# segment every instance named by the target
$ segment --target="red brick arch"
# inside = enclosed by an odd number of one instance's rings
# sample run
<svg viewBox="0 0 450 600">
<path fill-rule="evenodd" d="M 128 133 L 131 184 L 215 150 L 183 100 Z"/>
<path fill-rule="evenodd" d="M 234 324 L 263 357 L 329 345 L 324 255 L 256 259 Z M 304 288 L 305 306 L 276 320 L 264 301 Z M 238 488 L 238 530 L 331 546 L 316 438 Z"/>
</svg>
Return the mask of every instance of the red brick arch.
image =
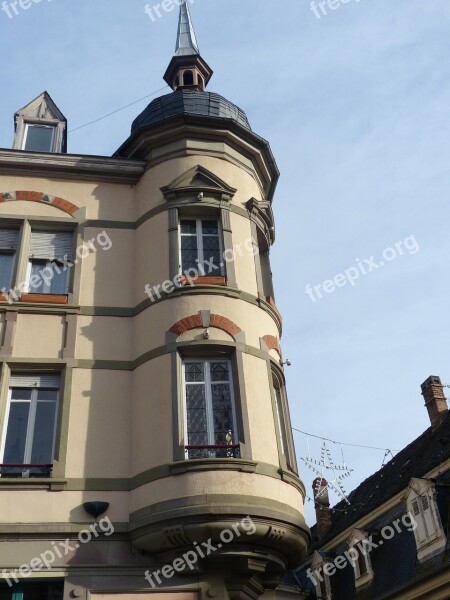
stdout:
<svg viewBox="0 0 450 600">
<path fill-rule="evenodd" d="M 25 201 L 38 202 L 43 204 L 50 205 L 72 216 L 75 212 L 79 211 L 79 207 L 65 199 L 45 193 L 32 191 L 15 191 L 11 192 L 6 192 L 0 193 L 0 203 L 15 201 Z"/>
<path fill-rule="evenodd" d="M 266 335 L 262 338 L 270 351 L 272 349 L 276 351 L 277 351 L 280 356 L 281 359 L 282 357 L 282 352 L 278 339 L 274 336 L 270 335 Z"/>
<path fill-rule="evenodd" d="M 187 331 L 198 328 L 204 328 L 201 316 L 202 315 L 198 314 L 181 319 L 170 328 L 170 331 L 178 336 L 181 335 Z M 215 314 L 211 314 L 209 327 L 212 327 L 220 329 L 224 331 L 233 337 L 242 330 L 232 321 L 220 315 Z"/>
</svg>

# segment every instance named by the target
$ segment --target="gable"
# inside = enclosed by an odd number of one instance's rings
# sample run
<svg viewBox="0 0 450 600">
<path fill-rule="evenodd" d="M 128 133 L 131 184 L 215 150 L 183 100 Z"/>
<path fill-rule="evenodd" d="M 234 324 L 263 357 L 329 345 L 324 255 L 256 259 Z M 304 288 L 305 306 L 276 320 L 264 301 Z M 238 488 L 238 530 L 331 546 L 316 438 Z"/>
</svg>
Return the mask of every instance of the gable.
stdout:
<svg viewBox="0 0 450 600">
<path fill-rule="evenodd" d="M 15 113 L 15 117 L 22 117 L 25 119 L 57 121 L 66 121 L 65 117 L 53 101 L 49 94 L 45 91 L 20 110 Z"/>
</svg>

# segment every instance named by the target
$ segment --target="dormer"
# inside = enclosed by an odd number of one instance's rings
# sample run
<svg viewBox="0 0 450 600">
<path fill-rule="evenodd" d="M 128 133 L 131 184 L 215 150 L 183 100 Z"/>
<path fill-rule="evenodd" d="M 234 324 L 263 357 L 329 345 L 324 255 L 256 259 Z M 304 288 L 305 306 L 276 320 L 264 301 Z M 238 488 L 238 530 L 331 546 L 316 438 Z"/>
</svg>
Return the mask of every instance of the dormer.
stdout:
<svg viewBox="0 0 450 600">
<path fill-rule="evenodd" d="M 38 152 L 55 153 L 67 153 L 67 120 L 53 101 L 47 92 L 44 92 L 27 105 L 14 114 L 15 126 L 14 149 Z"/>
</svg>

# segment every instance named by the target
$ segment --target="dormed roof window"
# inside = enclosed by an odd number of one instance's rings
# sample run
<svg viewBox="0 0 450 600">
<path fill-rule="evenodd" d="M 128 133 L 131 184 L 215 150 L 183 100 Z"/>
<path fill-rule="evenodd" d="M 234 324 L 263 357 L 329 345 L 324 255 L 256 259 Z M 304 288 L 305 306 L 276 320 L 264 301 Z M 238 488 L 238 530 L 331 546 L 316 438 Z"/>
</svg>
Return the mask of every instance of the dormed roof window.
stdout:
<svg viewBox="0 0 450 600">
<path fill-rule="evenodd" d="M 67 150 L 67 120 L 53 101 L 47 92 L 44 92 L 27 105 L 15 113 L 15 135 L 13 148 L 15 149 L 38 152 L 57 153 L 65 153 Z"/>
</svg>

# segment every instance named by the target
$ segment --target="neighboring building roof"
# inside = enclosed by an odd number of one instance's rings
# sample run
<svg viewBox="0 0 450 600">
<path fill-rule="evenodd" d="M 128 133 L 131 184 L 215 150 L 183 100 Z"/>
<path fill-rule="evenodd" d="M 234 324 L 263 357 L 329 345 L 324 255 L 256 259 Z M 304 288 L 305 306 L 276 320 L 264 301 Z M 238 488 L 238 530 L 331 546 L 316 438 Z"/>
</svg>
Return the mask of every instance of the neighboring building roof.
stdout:
<svg viewBox="0 0 450 600">
<path fill-rule="evenodd" d="M 146 125 L 158 123 L 171 118 L 185 114 L 196 115 L 206 117 L 221 118 L 231 120 L 251 131 L 251 128 L 245 113 L 238 107 L 220 95 L 215 93 L 188 89 L 181 89 L 177 91 L 160 97 L 152 101 L 144 111 L 134 120 L 131 130 L 132 134 L 138 128 Z"/>
<path fill-rule="evenodd" d="M 350 503 L 349 510 L 345 511 L 347 503 L 343 500 L 332 509 L 332 526 L 326 537 L 318 545 L 316 527 L 311 528 L 313 539 L 313 547 L 321 547 L 344 530 L 406 488 L 410 480 L 415 477 L 420 478 L 446 460 L 450 458 L 450 410 L 440 425 L 435 429 L 429 427 L 423 434 L 401 451 L 388 463 L 377 472 L 367 479 L 348 496 Z"/>
</svg>

